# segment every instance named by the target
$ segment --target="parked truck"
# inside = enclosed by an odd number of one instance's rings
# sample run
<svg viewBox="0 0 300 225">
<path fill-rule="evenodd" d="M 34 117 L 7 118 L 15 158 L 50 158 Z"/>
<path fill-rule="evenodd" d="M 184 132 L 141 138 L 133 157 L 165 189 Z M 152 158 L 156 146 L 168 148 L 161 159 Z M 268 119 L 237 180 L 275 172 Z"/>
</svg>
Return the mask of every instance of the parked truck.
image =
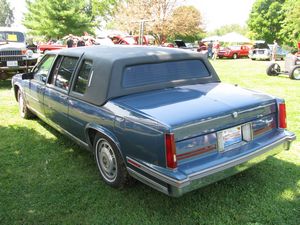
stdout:
<svg viewBox="0 0 300 225">
<path fill-rule="evenodd" d="M 11 77 L 15 74 L 21 72 L 26 72 L 30 70 L 36 63 L 38 58 L 34 55 L 33 51 L 26 48 L 26 40 L 25 33 L 21 30 L 17 28 L 7 27 L 0 27 L 0 80 L 4 80 Z"/>
</svg>

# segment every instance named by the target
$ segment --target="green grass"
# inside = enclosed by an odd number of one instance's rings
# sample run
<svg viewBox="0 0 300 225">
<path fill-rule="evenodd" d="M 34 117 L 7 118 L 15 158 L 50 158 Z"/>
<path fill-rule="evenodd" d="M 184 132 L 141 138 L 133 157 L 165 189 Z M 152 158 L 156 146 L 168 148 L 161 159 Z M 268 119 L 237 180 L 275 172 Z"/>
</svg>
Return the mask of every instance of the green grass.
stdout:
<svg viewBox="0 0 300 225">
<path fill-rule="evenodd" d="M 131 224 L 243 224 L 250 225 L 269 224 L 300 225 L 300 146 L 299 141 L 294 142 L 291 150 L 280 154 L 242 173 L 187 194 L 180 198 L 176 199 L 166 196 L 138 182 L 128 187 L 124 190 L 116 190 L 109 187 L 100 180 L 93 156 L 38 119 L 32 120 L 24 120 L 19 117 L 17 104 L 10 89 L 10 81 L 0 81 L 0 224 Z M 220 60 L 212 63 L 224 82 L 236 84 L 241 86 L 266 92 L 286 99 L 289 129 L 296 133 L 300 137 L 299 129 L 300 125 L 300 82 L 290 80 L 287 76 L 269 77 L 265 75 L 266 62 L 253 62 L 246 59 L 240 60 Z"/>
</svg>

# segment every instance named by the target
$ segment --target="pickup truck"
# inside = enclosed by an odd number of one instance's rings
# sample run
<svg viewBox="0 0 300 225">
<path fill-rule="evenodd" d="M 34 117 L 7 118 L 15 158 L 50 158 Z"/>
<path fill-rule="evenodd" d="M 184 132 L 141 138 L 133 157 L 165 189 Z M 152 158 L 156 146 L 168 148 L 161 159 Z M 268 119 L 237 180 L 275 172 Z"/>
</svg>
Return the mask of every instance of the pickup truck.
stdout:
<svg viewBox="0 0 300 225">
<path fill-rule="evenodd" d="M 0 27 L 0 80 L 4 80 L 11 77 L 15 74 L 19 72 L 24 72 L 28 71 L 33 68 L 39 58 L 33 53 L 33 51 L 26 48 L 26 42 L 25 33 L 21 31 L 21 30 L 17 28 L 7 27 Z"/>
<path fill-rule="evenodd" d="M 178 197 L 188 192 L 242 171 L 284 150 L 288 150 L 292 141 L 297 137 L 287 130 L 285 104 L 284 100 L 229 84 L 223 84 L 207 59 L 197 52 L 168 48 L 128 46 L 93 46 L 48 52 L 30 73 L 15 75 L 11 81 L 15 97 L 19 104 L 20 114 L 23 118 L 37 116 L 94 154 L 97 167 L 102 180 L 112 187 L 121 188 L 133 177 L 159 191 L 171 196 Z"/>
</svg>

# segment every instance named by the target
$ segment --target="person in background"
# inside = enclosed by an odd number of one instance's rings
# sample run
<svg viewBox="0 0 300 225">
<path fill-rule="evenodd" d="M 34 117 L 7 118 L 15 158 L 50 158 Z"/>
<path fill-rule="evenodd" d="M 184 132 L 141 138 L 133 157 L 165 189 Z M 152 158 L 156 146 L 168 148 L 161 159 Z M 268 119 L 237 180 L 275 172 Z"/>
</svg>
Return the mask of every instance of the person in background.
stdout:
<svg viewBox="0 0 300 225">
<path fill-rule="evenodd" d="M 278 44 L 276 40 L 274 40 L 274 44 L 272 50 L 272 61 L 276 61 L 276 53 L 278 48 Z"/>
<path fill-rule="evenodd" d="M 67 43 L 66 41 L 67 45 L 67 47 L 70 48 L 72 48 L 74 44 L 74 41 L 72 33 L 71 35 L 70 33 L 67 39 Z"/>
<path fill-rule="evenodd" d="M 217 59 L 220 48 L 220 44 L 218 40 L 213 44 L 213 54 L 212 59 L 215 60 Z"/>
<path fill-rule="evenodd" d="M 208 54 L 208 58 L 212 58 L 213 54 L 213 41 L 210 41 L 207 46 Z"/>
<path fill-rule="evenodd" d="M 77 43 L 77 47 L 80 47 L 85 46 L 85 43 L 82 37 L 80 37 Z"/>
</svg>

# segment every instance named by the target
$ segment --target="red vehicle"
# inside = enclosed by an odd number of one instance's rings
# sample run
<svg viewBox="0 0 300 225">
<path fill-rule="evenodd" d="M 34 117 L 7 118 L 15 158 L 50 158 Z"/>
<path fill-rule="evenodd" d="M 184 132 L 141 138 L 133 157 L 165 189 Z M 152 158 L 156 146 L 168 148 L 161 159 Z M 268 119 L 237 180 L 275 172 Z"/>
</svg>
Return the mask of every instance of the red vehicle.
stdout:
<svg viewBox="0 0 300 225">
<path fill-rule="evenodd" d="M 218 54 L 218 57 L 221 58 L 225 57 L 227 58 L 231 58 L 235 59 L 243 57 L 248 57 L 249 52 L 250 48 L 248 46 L 244 45 L 240 46 L 232 46 L 226 47 L 220 50 Z"/>
<path fill-rule="evenodd" d="M 58 41 L 54 43 L 50 41 L 51 42 L 49 42 L 45 44 L 39 44 L 37 48 L 39 52 L 43 54 L 47 52 L 47 51 L 56 50 L 64 48 L 68 47 L 66 46 L 68 45 L 64 45 L 62 41 Z"/>
<path fill-rule="evenodd" d="M 137 45 L 137 42 L 133 36 L 114 36 L 111 38 L 114 44 L 129 45 Z"/>
</svg>

